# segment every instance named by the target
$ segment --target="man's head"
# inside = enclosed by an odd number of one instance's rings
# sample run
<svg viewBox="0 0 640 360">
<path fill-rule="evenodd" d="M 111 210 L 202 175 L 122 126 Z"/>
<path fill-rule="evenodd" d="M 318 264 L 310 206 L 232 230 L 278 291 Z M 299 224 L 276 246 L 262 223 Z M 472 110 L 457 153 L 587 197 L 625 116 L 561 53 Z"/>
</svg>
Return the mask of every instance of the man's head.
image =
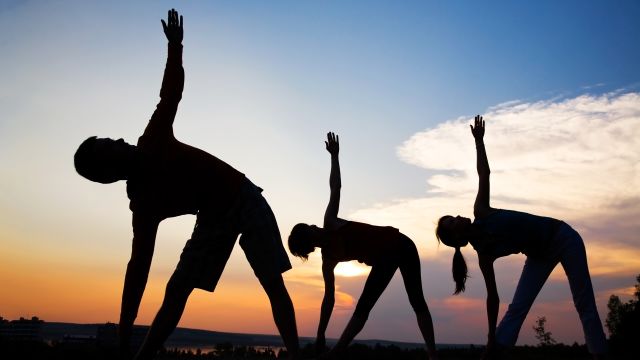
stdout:
<svg viewBox="0 0 640 360">
<path fill-rule="evenodd" d="M 74 162 L 76 170 L 78 173 L 89 180 L 105 184 L 127 179 L 132 165 L 135 150 L 135 146 L 128 144 L 122 139 L 115 140 L 108 138 L 98 138 L 94 136 L 85 140 L 78 148 L 74 156 Z"/>
</svg>

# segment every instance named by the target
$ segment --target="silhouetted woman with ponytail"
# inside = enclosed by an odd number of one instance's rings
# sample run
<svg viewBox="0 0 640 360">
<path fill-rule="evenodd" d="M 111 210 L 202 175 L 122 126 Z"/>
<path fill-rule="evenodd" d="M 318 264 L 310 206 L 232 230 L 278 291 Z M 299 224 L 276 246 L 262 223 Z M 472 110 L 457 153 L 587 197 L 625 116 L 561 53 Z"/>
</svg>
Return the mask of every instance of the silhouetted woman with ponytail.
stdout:
<svg viewBox="0 0 640 360">
<path fill-rule="evenodd" d="M 436 231 L 437 238 L 446 245 L 455 248 L 452 271 L 456 286 L 455 295 L 464 291 L 467 277 L 467 267 L 460 249 L 470 243 L 478 255 L 479 264 L 487 289 L 487 314 L 489 327 L 486 358 L 493 358 L 503 349 L 515 345 L 521 327 L 537 294 L 556 265 L 561 262 L 569 281 L 574 303 L 580 317 L 588 349 L 598 360 L 606 351 L 606 340 L 596 306 L 583 242 L 579 234 L 563 221 L 516 211 L 491 208 L 490 203 L 490 170 L 483 140 L 485 125 L 481 116 L 476 116 L 471 129 L 476 145 L 479 186 L 474 206 L 474 221 L 460 216 L 444 216 L 439 219 Z M 521 252 L 527 256 L 525 264 L 512 301 L 501 323 L 496 327 L 499 306 L 499 300 L 495 278 L 493 263 L 497 258 Z"/>
<path fill-rule="evenodd" d="M 289 248 L 292 254 L 306 260 L 309 254 L 319 247 L 322 252 L 322 271 L 325 287 L 325 292 L 321 307 L 320 319 L 318 327 L 316 345 L 319 351 L 325 351 L 325 333 L 334 306 L 335 282 L 334 269 L 339 262 L 357 260 L 372 267 L 352 317 L 332 351 L 321 358 L 330 358 L 340 355 L 356 335 L 362 330 L 372 308 L 389 283 L 398 268 L 401 272 L 410 303 L 416 315 L 418 325 L 424 339 L 430 359 L 436 359 L 432 319 L 422 291 L 420 264 L 418 253 L 413 241 L 393 227 L 376 226 L 342 219 L 338 217 L 341 185 L 340 167 L 338 159 L 339 147 L 338 137 L 333 133 L 327 133 L 326 149 L 331 155 L 330 190 L 330 199 L 325 212 L 323 228 L 301 223 L 294 226 L 288 240 Z"/>
</svg>

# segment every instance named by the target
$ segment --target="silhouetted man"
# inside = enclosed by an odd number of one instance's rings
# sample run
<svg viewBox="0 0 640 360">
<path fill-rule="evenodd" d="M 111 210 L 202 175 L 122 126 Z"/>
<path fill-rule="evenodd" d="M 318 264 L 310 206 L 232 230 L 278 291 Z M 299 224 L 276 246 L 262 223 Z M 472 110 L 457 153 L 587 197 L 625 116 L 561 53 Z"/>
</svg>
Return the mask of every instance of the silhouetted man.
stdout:
<svg viewBox="0 0 640 360">
<path fill-rule="evenodd" d="M 283 246 L 275 218 L 260 189 L 234 168 L 206 152 L 182 143 L 175 139 L 172 126 L 184 86 L 184 70 L 182 66 L 183 18 L 173 9 L 169 12 L 167 23 L 161 20 L 168 42 L 168 56 L 158 105 L 136 147 L 121 140 L 90 137 L 79 146 L 74 158 L 76 170 L 87 179 L 104 184 L 127 179 L 127 192 L 133 217 L 133 247 L 125 278 L 119 326 L 120 347 L 124 353 L 128 352 L 133 325 L 145 287 L 153 254 L 155 239 L 159 223 L 167 218 L 185 214 L 196 214 L 197 219 L 193 234 L 185 246 L 176 269 L 168 282 L 164 299 L 137 357 L 142 360 L 151 358 L 178 324 L 188 298 L 194 287 L 210 291 L 214 290 L 237 238 L 241 234 L 240 243 L 250 264 L 270 300 L 275 323 L 292 358 L 298 357 L 298 339 L 293 306 L 280 273 L 289 270 L 291 266 Z"/>
</svg>

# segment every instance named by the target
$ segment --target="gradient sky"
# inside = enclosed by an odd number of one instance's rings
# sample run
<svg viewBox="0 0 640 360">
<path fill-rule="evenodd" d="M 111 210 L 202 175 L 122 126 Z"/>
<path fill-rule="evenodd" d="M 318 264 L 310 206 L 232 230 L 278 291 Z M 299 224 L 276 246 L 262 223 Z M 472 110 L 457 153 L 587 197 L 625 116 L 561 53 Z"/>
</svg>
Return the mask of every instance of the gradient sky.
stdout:
<svg viewBox="0 0 640 360">
<path fill-rule="evenodd" d="M 0 317 L 35 316 L 51 321 L 102 322 L 118 320 L 121 287 L 131 242 L 130 216 L 124 182 L 107 186 L 89 182 L 76 174 L 71 160 L 78 144 L 89 135 L 121 137 L 134 144 L 156 105 L 166 56 L 166 41 L 159 21 L 172 6 L 185 16 L 184 63 L 187 83 L 174 128 L 177 138 L 224 159 L 262 187 L 277 217 L 284 239 L 296 222 L 320 223 L 328 197 L 329 157 L 322 144 L 327 130 L 340 134 L 343 183 L 341 217 L 397 227 L 415 241 L 420 251 L 425 294 L 434 317 L 437 343 L 484 343 L 485 337 L 484 285 L 472 249 L 465 249 L 472 277 L 463 296 L 451 296 L 450 249 L 436 246 L 433 228 L 438 216 L 447 213 L 470 215 L 475 194 L 475 155 L 468 124 L 475 113 L 485 114 L 487 122 L 486 144 L 492 171 L 492 205 L 562 218 L 584 236 L 601 317 L 604 321 L 609 294 L 628 295 L 640 265 L 640 161 L 640 4 L 636 1 L 538 1 L 534 2 L 406 1 L 112 1 L 2 1 L 0 5 L 0 284 Z M 276 333 L 267 300 L 238 246 L 214 294 L 195 290 L 179 326 L 238 332 Z M 547 326 L 559 342 L 584 342 L 564 274 L 559 266 L 543 289 L 521 332 L 520 343 L 535 343 L 531 328 L 537 316 L 547 316 Z M 194 223 L 194 216 L 183 216 L 162 222 L 149 281 L 137 323 L 148 324 L 157 310 L 168 279 Z M 420 335 L 398 274 L 373 311 L 360 337 L 419 342 Z M 293 269 L 285 274 L 303 336 L 314 336 L 323 291 L 319 256 L 313 255 L 306 264 L 292 257 Z M 338 297 L 328 336 L 337 337 L 349 319 L 368 270 L 351 263 L 337 279 Z M 503 313 L 513 293 L 525 257 L 513 256 L 495 262 Z"/>
</svg>

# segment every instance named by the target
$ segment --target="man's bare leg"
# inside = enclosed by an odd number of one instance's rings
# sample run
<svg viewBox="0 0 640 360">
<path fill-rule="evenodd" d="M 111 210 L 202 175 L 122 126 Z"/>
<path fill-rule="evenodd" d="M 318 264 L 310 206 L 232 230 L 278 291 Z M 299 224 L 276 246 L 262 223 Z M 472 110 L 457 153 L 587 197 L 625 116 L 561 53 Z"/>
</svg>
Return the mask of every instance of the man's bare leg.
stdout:
<svg viewBox="0 0 640 360">
<path fill-rule="evenodd" d="M 281 276 L 266 282 L 260 281 L 270 301 L 274 320 L 289 354 L 289 359 L 298 359 L 300 355 L 299 352 L 299 343 L 294 309 L 293 304 Z"/>
<path fill-rule="evenodd" d="M 159 310 L 135 359 L 140 360 L 152 359 L 156 353 L 162 346 L 166 340 L 175 329 L 182 315 L 189 296 L 193 288 L 181 284 L 172 277 L 169 281 L 167 285 L 163 302 Z"/>
</svg>

